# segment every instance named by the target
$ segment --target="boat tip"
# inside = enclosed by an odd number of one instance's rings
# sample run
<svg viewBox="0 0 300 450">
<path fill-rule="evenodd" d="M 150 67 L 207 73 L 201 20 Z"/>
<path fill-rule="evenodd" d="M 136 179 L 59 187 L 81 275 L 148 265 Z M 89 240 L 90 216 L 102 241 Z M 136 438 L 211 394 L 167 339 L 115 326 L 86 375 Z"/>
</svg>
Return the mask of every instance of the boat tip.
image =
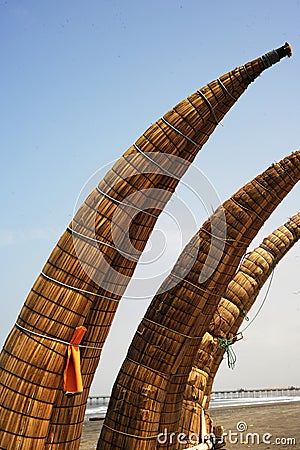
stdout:
<svg viewBox="0 0 300 450">
<path fill-rule="evenodd" d="M 291 57 L 292 55 L 292 49 L 291 45 L 287 42 L 284 42 L 286 43 L 282 46 L 265 54 L 261 56 L 261 59 L 263 63 L 265 68 L 269 68 L 270 67 L 281 60 L 282 59 L 286 57 Z"/>
<path fill-rule="evenodd" d="M 287 48 L 287 56 L 290 57 L 291 57 L 293 52 L 292 53 L 292 48 L 290 44 L 287 42 L 286 41 L 285 45 Z"/>
<path fill-rule="evenodd" d="M 280 58 L 280 59 L 286 56 L 289 57 L 293 56 L 292 55 L 292 49 L 291 45 L 287 42 L 285 42 L 285 44 L 281 47 L 277 49 L 276 50 Z"/>
</svg>

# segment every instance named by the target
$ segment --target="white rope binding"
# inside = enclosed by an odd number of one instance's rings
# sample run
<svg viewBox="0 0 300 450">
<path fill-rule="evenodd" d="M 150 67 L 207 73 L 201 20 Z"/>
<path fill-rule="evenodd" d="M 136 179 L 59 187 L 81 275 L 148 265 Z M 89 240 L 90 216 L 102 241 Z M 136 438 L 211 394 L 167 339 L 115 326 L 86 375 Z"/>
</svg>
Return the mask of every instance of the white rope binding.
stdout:
<svg viewBox="0 0 300 450">
<path fill-rule="evenodd" d="M 210 102 L 206 97 L 203 92 L 202 93 L 199 89 L 197 92 L 204 101 L 208 107 L 210 111 L 214 117 L 216 124 L 219 125 L 220 123 Z"/>
<path fill-rule="evenodd" d="M 95 238 L 90 237 L 76 231 L 68 226 L 67 229 L 67 230 L 76 235 L 87 240 L 89 240 L 98 244 L 101 244 L 113 249 L 113 250 L 117 250 L 120 252 L 119 253 L 123 254 L 133 260 L 137 262 L 140 259 L 137 257 L 135 257 L 132 255 L 112 245 L 103 241 L 101 241 Z"/>
<path fill-rule="evenodd" d="M 247 76 L 250 80 L 251 83 L 252 81 L 253 83 L 254 79 L 249 73 L 245 65 L 244 64 L 243 68 Z"/>
<path fill-rule="evenodd" d="M 223 91 L 224 92 L 229 96 L 235 101 L 237 101 L 237 98 L 232 95 L 221 80 L 219 79 L 217 79 L 217 80 L 221 87 Z"/>
<path fill-rule="evenodd" d="M 144 152 L 135 144 L 133 144 L 134 147 L 138 152 L 152 163 L 155 165 L 169 176 L 179 181 L 181 181 L 181 178 L 178 177 L 165 168 L 155 161 Z"/>
<path fill-rule="evenodd" d="M 97 297 L 106 299 L 112 301 L 116 302 L 120 302 L 120 300 L 109 297 L 99 294 L 86 290 L 78 288 L 73 286 L 67 285 L 67 284 L 57 280 L 47 275 L 43 272 L 41 272 L 41 275 L 48 280 L 62 286 L 72 290 L 78 291 L 78 292 L 87 294 L 92 295 Z"/>
<path fill-rule="evenodd" d="M 62 340 L 61 339 L 42 334 L 26 328 L 17 323 L 15 323 L 16 327 L 30 334 L 53 341 L 66 345 L 74 346 L 82 348 L 94 349 L 98 350 L 102 350 L 104 348 L 102 347 L 98 347 L 90 346 L 79 344 L 75 344 Z"/>
<path fill-rule="evenodd" d="M 113 202 L 123 205 L 127 207 L 130 207 L 140 212 L 142 212 L 151 216 L 157 219 L 158 217 L 158 216 L 140 208 L 136 206 L 131 204 L 125 203 L 112 197 L 103 191 L 97 186 L 96 189 L 100 194 L 106 197 L 112 201 Z"/>
<path fill-rule="evenodd" d="M 182 136 L 183 137 L 194 145 L 198 148 L 201 148 L 201 145 L 197 143 L 193 140 L 187 136 L 179 130 L 169 122 L 163 117 L 161 117 L 161 120 L 172 129 Z"/>
</svg>

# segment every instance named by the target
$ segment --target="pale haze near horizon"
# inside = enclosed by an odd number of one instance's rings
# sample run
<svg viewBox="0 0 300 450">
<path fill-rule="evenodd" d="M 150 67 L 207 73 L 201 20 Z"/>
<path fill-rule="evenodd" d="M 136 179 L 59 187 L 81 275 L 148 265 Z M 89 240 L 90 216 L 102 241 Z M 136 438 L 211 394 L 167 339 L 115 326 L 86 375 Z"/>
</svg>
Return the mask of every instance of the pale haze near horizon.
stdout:
<svg viewBox="0 0 300 450">
<path fill-rule="evenodd" d="M 30 288 L 41 270 L 49 254 L 70 221 L 81 189 L 99 168 L 108 167 L 156 120 L 183 98 L 222 74 L 288 41 L 293 47 L 294 55 L 266 71 L 249 88 L 229 113 L 192 164 L 202 171 L 223 201 L 254 176 L 299 147 L 300 10 L 298 1 L 292 1 L 282 9 L 282 2 L 252 2 L 241 7 L 240 1 L 224 2 L 170 1 L 130 1 L 91 1 L 84 7 L 79 1 L 51 2 L 0 2 L 0 26 L 2 63 L 1 80 L 2 139 L 1 154 L 2 165 L 0 254 L 2 273 L 0 336 L 2 345 L 14 323 Z M 300 299 L 299 269 L 300 249 L 297 243 L 276 269 L 267 300 L 258 317 L 245 333 L 245 340 L 236 345 L 237 362 L 235 370 L 229 369 L 224 361 L 215 382 L 215 389 L 266 387 L 299 385 L 300 359 L 299 305 Z M 143 297 L 143 288 L 139 294 L 133 282 L 119 308 L 106 344 L 92 389 L 93 394 L 108 394 L 135 330 L 149 303 L 150 298 L 136 300 L 130 297 L 132 292 Z M 299 186 L 296 186 L 265 225 L 253 245 L 299 211 Z M 169 222 L 162 217 L 158 224 L 171 250 L 164 270 L 170 271 L 180 252 L 177 233 L 170 233 Z M 205 210 L 197 207 L 193 199 L 187 196 L 186 200 L 198 227 L 207 217 Z M 195 230 L 188 227 L 181 247 L 191 238 Z M 179 186 L 175 195 L 185 197 L 183 186 Z M 256 302 L 259 307 L 263 299 L 264 291 Z M 152 282 L 153 294 L 159 285 Z M 152 246 L 158 245 L 153 233 Z M 184 179 L 189 184 L 189 172 Z M 158 259 L 157 271 L 162 270 Z"/>
</svg>

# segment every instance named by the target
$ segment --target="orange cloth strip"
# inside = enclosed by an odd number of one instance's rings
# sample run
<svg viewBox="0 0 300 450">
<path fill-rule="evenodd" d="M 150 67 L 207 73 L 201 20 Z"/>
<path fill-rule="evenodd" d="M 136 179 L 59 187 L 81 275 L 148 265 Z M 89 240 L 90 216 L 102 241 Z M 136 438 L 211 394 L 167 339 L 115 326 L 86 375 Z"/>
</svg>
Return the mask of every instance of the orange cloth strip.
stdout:
<svg viewBox="0 0 300 450">
<path fill-rule="evenodd" d="M 82 394 L 83 390 L 82 379 L 81 375 L 80 362 L 80 350 L 78 346 L 73 344 L 80 344 L 81 341 L 87 329 L 83 326 L 78 326 L 75 330 L 71 339 L 70 344 L 73 345 L 68 345 L 67 354 L 67 360 L 64 372 L 64 386 L 63 388 L 66 395 L 70 396 Z"/>
</svg>

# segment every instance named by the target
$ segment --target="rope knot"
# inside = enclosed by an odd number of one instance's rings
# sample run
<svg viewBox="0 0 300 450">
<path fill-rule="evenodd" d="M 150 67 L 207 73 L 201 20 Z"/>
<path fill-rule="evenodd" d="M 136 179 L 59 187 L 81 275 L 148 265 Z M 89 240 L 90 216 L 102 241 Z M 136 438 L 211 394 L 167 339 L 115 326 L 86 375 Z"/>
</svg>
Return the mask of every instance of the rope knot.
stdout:
<svg viewBox="0 0 300 450">
<path fill-rule="evenodd" d="M 221 349 L 225 350 L 227 357 L 228 368 L 234 369 L 235 368 L 236 358 L 237 360 L 236 355 L 234 351 L 231 346 L 236 342 L 242 339 L 243 339 L 243 335 L 241 334 L 228 339 L 227 338 L 219 337 L 218 338 L 220 346 Z"/>
</svg>

